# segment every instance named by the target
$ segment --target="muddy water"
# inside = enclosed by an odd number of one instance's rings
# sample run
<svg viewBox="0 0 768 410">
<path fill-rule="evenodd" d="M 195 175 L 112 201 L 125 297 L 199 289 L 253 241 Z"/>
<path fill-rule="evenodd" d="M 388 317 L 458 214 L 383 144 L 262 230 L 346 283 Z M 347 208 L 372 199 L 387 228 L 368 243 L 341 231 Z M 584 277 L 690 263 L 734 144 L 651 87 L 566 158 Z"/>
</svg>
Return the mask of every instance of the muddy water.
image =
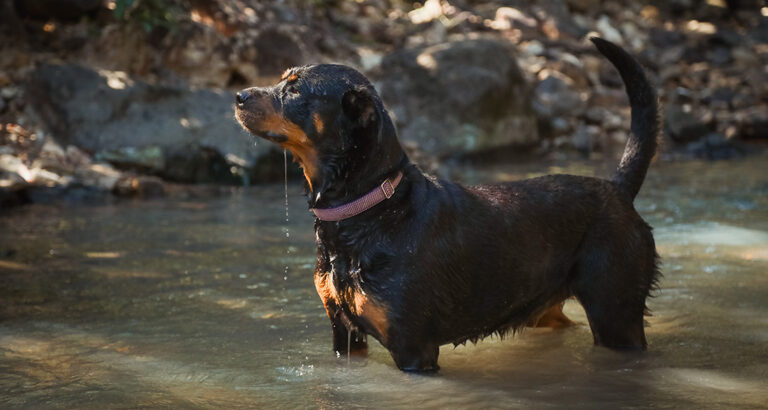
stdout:
<svg viewBox="0 0 768 410">
<path fill-rule="evenodd" d="M 369 358 L 348 363 L 331 354 L 329 324 L 311 281 L 314 256 L 312 225 L 298 186 L 290 186 L 291 220 L 286 227 L 282 185 L 253 188 L 228 198 L 134 202 L 105 206 L 75 207 L 32 206 L 13 210 L 0 217 L 0 408 L 96 408 L 125 407 L 178 408 L 393 408 L 405 407 L 456 408 L 615 408 L 626 407 L 693 408 L 759 408 L 768 403 L 768 163 L 763 156 L 738 162 L 655 164 L 636 206 L 655 229 L 659 252 L 664 259 L 662 289 L 650 303 L 654 316 L 648 318 L 649 351 L 643 354 L 620 354 L 593 347 L 585 317 L 577 302 L 568 302 L 566 312 L 580 324 L 562 331 L 530 330 L 509 340 L 488 339 L 476 345 L 442 348 L 438 376 L 407 375 L 396 370 L 388 354 L 373 342 Z M 550 172 L 608 175 L 613 165 L 581 164 L 566 166 L 511 167 L 458 170 L 458 177 L 469 183 L 509 180 Z"/>
</svg>

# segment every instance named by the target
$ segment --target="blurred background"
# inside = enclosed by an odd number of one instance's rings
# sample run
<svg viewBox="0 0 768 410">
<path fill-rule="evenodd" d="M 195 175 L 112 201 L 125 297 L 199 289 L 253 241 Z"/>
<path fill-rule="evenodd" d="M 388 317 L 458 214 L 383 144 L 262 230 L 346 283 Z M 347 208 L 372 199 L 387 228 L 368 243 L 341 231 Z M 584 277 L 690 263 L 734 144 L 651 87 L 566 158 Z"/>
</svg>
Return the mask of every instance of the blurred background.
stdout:
<svg viewBox="0 0 768 410">
<path fill-rule="evenodd" d="M 282 180 L 282 154 L 264 141 L 255 142 L 233 121 L 232 92 L 248 86 L 272 84 L 288 66 L 332 61 L 355 66 L 372 79 L 396 121 L 401 139 L 412 158 L 430 172 L 447 173 L 440 165 L 467 160 L 533 161 L 584 158 L 614 160 L 623 148 L 629 125 L 629 109 L 619 76 L 596 52 L 586 38 L 594 34 L 620 44 L 637 56 L 658 86 L 665 120 L 661 159 L 733 159 L 765 150 L 768 134 L 768 6 L 760 0 L 674 0 L 654 1 L 580 0 L 532 1 L 428 0 L 424 3 L 395 0 L 4 0 L 0 14 L 0 205 L 105 196 L 157 196 L 195 188 L 183 185 L 234 186 Z"/>
</svg>

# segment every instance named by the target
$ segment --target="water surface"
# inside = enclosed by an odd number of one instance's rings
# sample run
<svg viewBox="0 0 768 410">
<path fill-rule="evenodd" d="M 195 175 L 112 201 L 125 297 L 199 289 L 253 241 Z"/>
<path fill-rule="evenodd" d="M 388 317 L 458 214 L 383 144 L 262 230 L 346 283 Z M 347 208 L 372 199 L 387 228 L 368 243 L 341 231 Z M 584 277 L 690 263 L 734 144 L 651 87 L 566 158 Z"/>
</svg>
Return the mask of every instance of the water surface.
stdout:
<svg viewBox="0 0 768 410">
<path fill-rule="evenodd" d="M 252 188 L 224 198 L 162 200 L 75 207 L 35 205 L 11 210 L 0 217 L 0 408 L 58 408 L 397 408 L 404 407 L 463 408 L 600 408 L 643 407 L 666 408 L 758 408 L 768 405 L 768 164 L 764 156 L 735 162 L 697 162 L 654 164 L 635 206 L 653 227 L 663 262 L 662 290 L 648 303 L 654 315 L 647 318 L 648 353 L 621 354 L 593 347 L 584 312 L 576 302 L 567 302 L 566 311 L 579 325 L 560 331 L 534 329 L 504 340 L 489 338 L 476 345 L 441 348 L 439 375 L 423 376 L 399 373 L 386 351 L 372 340 L 370 357 L 349 363 L 332 355 L 329 323 L 312 283 L 315 254 L 311 221 L 299 185 L 289 186 L 291 219 L 286 225 L 282 184 Z M 497 166 L 481 169 L 457 168 L 456 177 L 468 183 L 512 180 L 552 172 L 607 176 L 614 165 L 588 163 L 565 166 Z"/>
</svg>

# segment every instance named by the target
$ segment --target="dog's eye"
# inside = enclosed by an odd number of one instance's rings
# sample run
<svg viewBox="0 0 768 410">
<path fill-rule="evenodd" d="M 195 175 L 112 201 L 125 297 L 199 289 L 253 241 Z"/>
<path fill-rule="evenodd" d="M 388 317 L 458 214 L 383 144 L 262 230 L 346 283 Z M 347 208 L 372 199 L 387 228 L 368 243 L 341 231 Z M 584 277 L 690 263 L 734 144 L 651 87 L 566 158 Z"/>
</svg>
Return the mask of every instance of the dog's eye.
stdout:
<svg viewBox="0 0 768 410">
<path fill-rule="evenodd" d="M 287 88 L 287 91 L 292 94 L 299 94 L 299 92 L 297 88 L 293 85 L 292 85 Z"/>
</svg>

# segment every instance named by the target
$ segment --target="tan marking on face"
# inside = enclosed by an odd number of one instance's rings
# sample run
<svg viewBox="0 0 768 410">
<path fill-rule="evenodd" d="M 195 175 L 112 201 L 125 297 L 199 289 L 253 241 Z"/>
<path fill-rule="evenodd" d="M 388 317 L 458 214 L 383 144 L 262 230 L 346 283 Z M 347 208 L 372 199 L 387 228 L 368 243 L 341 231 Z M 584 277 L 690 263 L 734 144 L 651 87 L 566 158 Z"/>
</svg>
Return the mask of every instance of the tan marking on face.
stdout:
<svg viewBox="0 0 768 410">
<path fill-rule="evenodd" d="M 238 110 L 238 119 L 245 128 L 260 132 L 271 132 L 286 136 L 286 141 L 279 143 L 282 148 L 290 150 L 294 157 L 301 167 L 311 190 L 313 189 L 312 180 L 317 176 L 318 168 L 318 164 L 317 153 L 312 142 L 300 127 L 287 119 L 281 114 L 277 112 L 269 101 L 264 101 L 259 105 L 259 110 L 263 112 L 262 116 L 257 117 L 249 113 L 242 116 Z"/>
<path fill-rule="evenodd" d="M 329 316 L 331 316 L 327 306 L 332 302 L 337 306 L 347 306 L 352 313 L 367 320 L 374 328 L 377 332 L 381 342 L 386 343 L 389 326 L 386 307 L 377 302 L 361 291 L 348 290 L 340 294 L 333 284 L 331 274 L 326 272 L 315 273 L 314 281 L 318 294 L 319 294 Z"/>
<path fill-rule="evenodd" d="M 281 81 L 286 79 L 289 75 L 291 71 L 290 67 L 288 70 L 287 68 L 281 76 Z"/>
<path fill-rule="evenodd" d="M 295 81 L 299 78 L 298 77 L 296 74 L 292 74 L 294 75 L 291 75 L 285 79 L 288 83 Z"/>
<path fill-rule="evenodd" d="M 313 119 L 315 127 L 316 130 L 318 134 L 322 133 L 324 128 L 324 124 L 321 119 L 319 115 L 320 114 L 315 113 L 314 115 L 313 113 Z"/>
</svg>

